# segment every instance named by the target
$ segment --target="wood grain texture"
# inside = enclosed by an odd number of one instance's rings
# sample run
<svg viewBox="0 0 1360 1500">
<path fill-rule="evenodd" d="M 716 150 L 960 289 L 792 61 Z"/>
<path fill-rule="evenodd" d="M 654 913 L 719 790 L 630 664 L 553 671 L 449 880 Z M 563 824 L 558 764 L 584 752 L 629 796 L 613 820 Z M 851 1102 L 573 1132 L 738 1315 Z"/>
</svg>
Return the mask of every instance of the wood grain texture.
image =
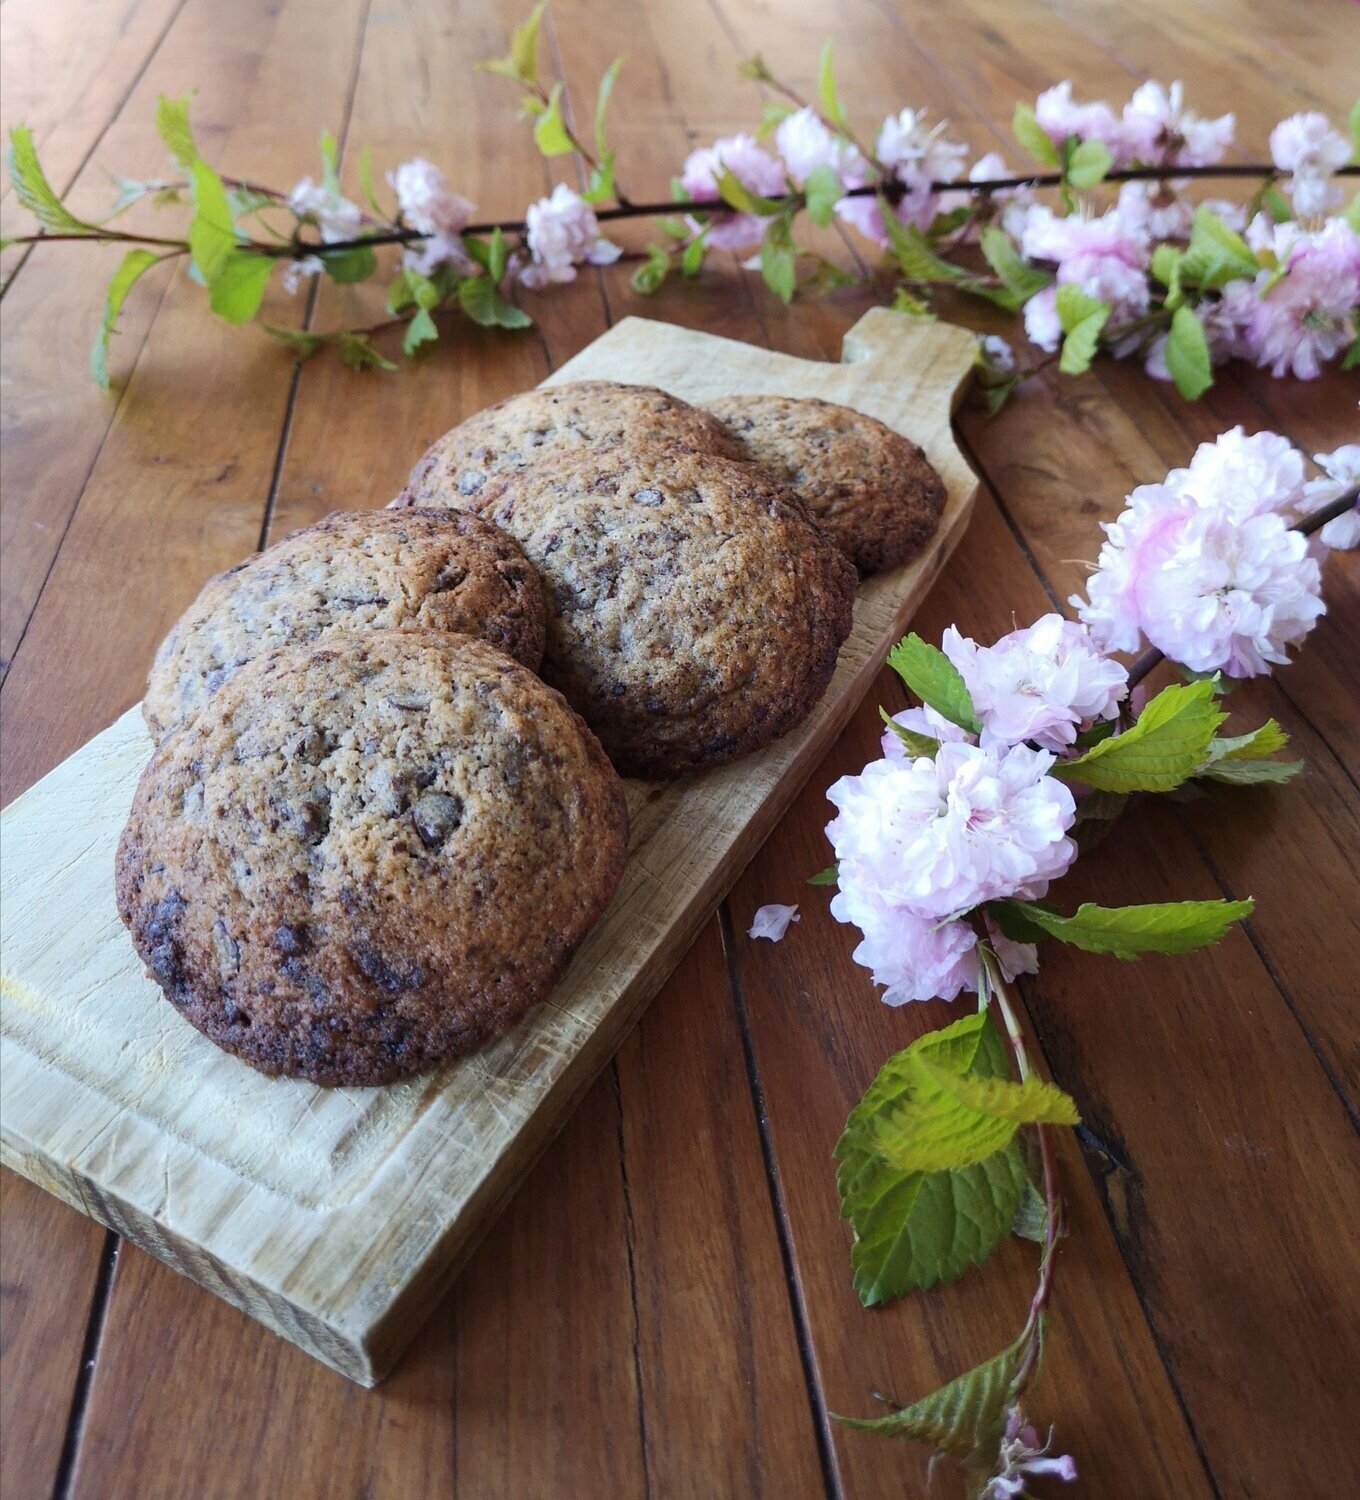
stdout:
<svg viewBox="0 0 1360 1500">
<path fill-rule="evenodd" d="M 825 699 L 796 733 L 745 763 L 667 786 L 630 788 L 630 863 L 613 906 L 537 1018 L 446 1073 L 378 1091 L 325 1090 L 262 1078 L 212 1047 L 165 1006 L 138 963 L 113 912 L 108 880 L 113 848 L 149 741 L 133 710 L 6 811 L 4 1018 L 8 1071 L 0 1141 L 11 1164 L 356 1379 L 372 1383 L 410 1338 L 458 1259 L 682 954 L 688 942 L 836 733 L 966 525 L 974 486 L 948 435 L 949 412 L 972 364 L 966 335 L 874 311 L 846 336 L 844 364 L 814 364 L 636 319 L 619 325 L 551 378 L 624 378 L 659 384 L 695 400 L 732 390 L 817 394 L 871 411 L 924 444 L 950 492 L 937 536 L 921 559 L 860 589 L 854 630 Z"/>
</svg>

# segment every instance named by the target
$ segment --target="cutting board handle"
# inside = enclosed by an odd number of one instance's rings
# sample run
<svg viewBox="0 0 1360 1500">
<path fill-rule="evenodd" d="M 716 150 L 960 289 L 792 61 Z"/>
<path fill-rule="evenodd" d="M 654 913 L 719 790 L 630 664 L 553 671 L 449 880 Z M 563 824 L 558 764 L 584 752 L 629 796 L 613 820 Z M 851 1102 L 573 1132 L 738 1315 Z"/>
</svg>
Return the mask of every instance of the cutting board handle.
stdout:
<svg viewBox="0 0 1360 1500">
<path fill-rule="evenodd" d="M 958 325 L 914 319 L 884 306 L 869 309 L 843 336 L 842 362 L 847 364 L 874 363 L 874 380 L 908 381 L 913 385 L 943 387 L 949 394 L 949 410 L 956 409 L 970 383 L 976 360 L 977 336 Z"/>
</svg>

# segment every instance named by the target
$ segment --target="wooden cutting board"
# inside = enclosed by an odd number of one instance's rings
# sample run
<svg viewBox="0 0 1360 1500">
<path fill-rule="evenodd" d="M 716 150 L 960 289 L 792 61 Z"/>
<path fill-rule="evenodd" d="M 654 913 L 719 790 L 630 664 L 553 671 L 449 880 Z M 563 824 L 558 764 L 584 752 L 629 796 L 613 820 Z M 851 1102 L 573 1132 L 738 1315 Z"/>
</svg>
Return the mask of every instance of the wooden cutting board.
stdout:
<svg viewBox="0 0 1360 1500">
<path fill-rule="evenodd" d="M 0 1160 L 143 1247 L 352 1379 L 371 1386 L 389 1369 L 507 1198 L 649 1001 L 846 722 L 965 528 L 977 484 L 952 442 L 949 416 L 973 365 L 971 334 L 877 309 L 845 336 L 842 364 L 812 362 L 647 320 L 627 318 L 558 371 L 548 383 L 590 377 L 654 383 L 693 401 L 737 391 L 820 396 L 873 414 L 919 442 L 947 482 L 948 502 L 933 546 L 909 567 L 864 584 L 829 693 L 798 731 L 752 759 L 665 786 L 629 782 L 630 859 L 614 905 L 583 946 L 556 994 L 503 1039 L 441 1072 L 385 1088 L 324 1090 L 302 1082 L 266 1079 L 217 1049 L 180 1018 L 144 973 L 115 911 L 112 876 L 115 846 L 151 743 L 133 708 L 11 805 L 0 818 Z"/>
</svg>

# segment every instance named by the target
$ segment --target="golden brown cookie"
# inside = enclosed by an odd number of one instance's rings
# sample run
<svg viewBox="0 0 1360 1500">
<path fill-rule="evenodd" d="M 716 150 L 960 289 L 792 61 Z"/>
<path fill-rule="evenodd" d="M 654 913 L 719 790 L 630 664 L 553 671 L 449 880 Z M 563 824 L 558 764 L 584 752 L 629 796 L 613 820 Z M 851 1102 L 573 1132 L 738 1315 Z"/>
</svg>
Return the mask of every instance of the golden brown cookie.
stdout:
<svg viewBox="0 0 1360 1500">
<path fill-rule="evenodd" d="M 611 452 L 643 440 L 662 442 L 676 449 L 740 459 L 739 446 L 715 417 L 655 387 L 591 380 L 529 390 L 473 415 L 434 443 L 415 466 L 406 486 L 392 505 L 455 506 L 475 495 L 490 477 L 536 463 L 562 450 L 589 448 L 599 453 Z"/>
<path fill-rule="evenodd" d="M 141 778 L 117 855 L 117 907 L 149 972 L 181 1014 L 216 1043 L 265 1073 L 302 1077 L 324 1085 L 379 1084 L 441 1065 L 509 1027 L 546 996 L 613 895 L 625 861 L 627 817 L 621 784 L 593 735 L 558 694 L 498 649 L 471 638 L 429 630 L 338 633 L 323 644 L 287 646 L 245 664 L 215 694 L 210 708 L 164 739 Z"/>
<path fill-rule="evenodd" d="M 462 500 L 515 536 L 545 579 L 549 616 L 543 673 L 586 718 L 621 773 L 660 778 L 737 759 L 775 740 L 798 724 L 822 696 L 851 626 L 856 579 L 853 568 L 807 519 L 789 492 L 753 464 L 639 445 L 603 454 L 581 449 L 496 477 Z"/>
<path fill-rule="evenodd" d="M 886 571 L 917 557 L 936 530 L 946 496 L 944 485 L 920 448 L 879 420 L 850 408 L 813 398 L 749 395 L 718 398 L 706 404 L 741 444 L 743 457 L 769 469 L 792 488 L 821 527 L 863 575 Z"/>
<path fill-rule="evenodd" d="M 544 610 L 541 582 L 516 542 L 487 522 L 446 511 L 340 511 L 294 534 L 209 581 L 161 645 L 151 672 L 142 711 L 156 738 L 195 714 L 244 662 L 281 645 L 328 640 L 337 633 L 386 628 L 451 630 L 484 638 L 531 668 L 537 668 L 544 648 Z"/>
</svg>

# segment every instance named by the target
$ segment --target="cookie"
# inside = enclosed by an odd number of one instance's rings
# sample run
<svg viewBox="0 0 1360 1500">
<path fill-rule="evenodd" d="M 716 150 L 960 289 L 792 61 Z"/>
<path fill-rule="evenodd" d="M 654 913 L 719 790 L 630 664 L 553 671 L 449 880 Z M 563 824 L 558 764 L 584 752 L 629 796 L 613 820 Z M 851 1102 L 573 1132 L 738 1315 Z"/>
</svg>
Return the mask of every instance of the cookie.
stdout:
<svg viewBox="0 0 1360 1500">
<path fill-rule="evenodd" d="M 742 456 L 769 469 L 793 489 L 818 524 L 864 576 L 888 570 L 917 557 L 936 530 L 946 496 L 945 486 L 919 447 L 878 420 L 856 410 L 817 399 L 754 395 L 724 397 L 705 403 L 741 444 Z"/>
<path fill-rule="evenodd" d="M 715 417 L 655 387 L 591 380 L 526 391 L 476 414 L 438 439 L 414 467 L 406 487 L 393 505 L 453 505 L 476 494 L 490 477 L 534 464 L 562 450 L 589 448 L 602 454 L 630 446 L 641 437 L 683 450 L 740 459 L 740 447 Z"/>
<path fill-rule="evenodd" d="M 531 668 L 539 666 L 545 637 L 541 581 L 517 544 L 493 526 L 470 515 L 410 510 L 338 512 L 210 580 L 161 645 L 149 678 L 142 712 L 155 738 L 195 714 L 244 662 L 280 645 L 319 641 L 356 630 L 430 628 L 480 636 Z"/>
<path fill-rule="evenodd" d="M 775 740 L 798 724 L 822 696 L 852 623 L 855 571 L 810 522 L 789 492 L 753 464 L 640 445 L 603 454 L 580 449 L 492 479 L 463 501 L 516 537 L 544 578 L 549 618 L 543 674 L 581 712 L 622 774 L 661 778 L 739 758 Z"/>
<path fill-rule="evenodd" d="M 243 666 L 214 696 L 212 707 L 163 740 L 143 774 L 117 853 L 117 907 L 150 974 L 180 1013 L 214 1042 L 259 1070 L 334 1085 L 376 1085 L 438 1066 L 505 1030 L 547 995 L 616 889 L 625 861 L 627 816 L 621 784 L 596 740 L 560 695 L 502 652 L 474 638 L 427 630 L 338 633 L 323 644 L 282 647 Z"/>
</svg>

